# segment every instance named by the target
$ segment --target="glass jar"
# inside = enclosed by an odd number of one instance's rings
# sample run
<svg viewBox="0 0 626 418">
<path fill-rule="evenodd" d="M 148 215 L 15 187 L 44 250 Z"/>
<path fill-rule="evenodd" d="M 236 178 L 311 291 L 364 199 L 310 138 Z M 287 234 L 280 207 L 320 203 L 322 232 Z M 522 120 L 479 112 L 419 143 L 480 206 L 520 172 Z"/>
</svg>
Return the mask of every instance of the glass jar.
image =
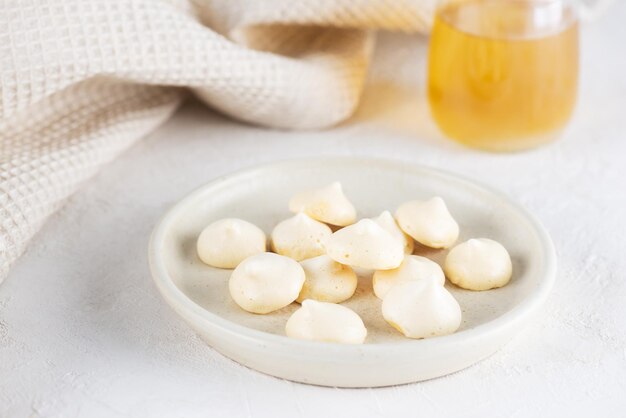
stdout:
<svg viewBox="0 0 626 418">
<path fill-rule="evenodd" d="M 448 0 L 440 3 L 436 15 L 430 42 L 428 69 L 428 97 L 433 118 L 445 135 L 470 146 L 495 151 L 512 151 L 530 148 L 554 139 L 570 118 L 576 102 L 578 79 L 578 9 L 572 1 L 558 0 Z"/>
</svg>

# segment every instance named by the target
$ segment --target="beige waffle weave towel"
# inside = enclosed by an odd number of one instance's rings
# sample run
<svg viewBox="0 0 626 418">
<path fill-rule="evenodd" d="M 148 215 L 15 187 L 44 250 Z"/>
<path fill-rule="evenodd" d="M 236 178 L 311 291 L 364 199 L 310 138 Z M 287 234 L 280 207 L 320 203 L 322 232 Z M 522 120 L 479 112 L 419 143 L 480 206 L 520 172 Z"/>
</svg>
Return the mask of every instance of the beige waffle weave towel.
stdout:
<svg viewBox="0 0 626 418">
<path fill-rule="evenodd" d="M 349 116 L 356 107 L 365 78 L 375 29 L 427 31 L 435 0 L 207 0 L 176 1 L 148 0 L 0 0 L 0 282 L 47 217 L 84 181 L 106 163 L 169 117 L 189 89 L 208 105 L 238 119 L 272 127 L 302 129 L 329 126 Z"/>
</svg>

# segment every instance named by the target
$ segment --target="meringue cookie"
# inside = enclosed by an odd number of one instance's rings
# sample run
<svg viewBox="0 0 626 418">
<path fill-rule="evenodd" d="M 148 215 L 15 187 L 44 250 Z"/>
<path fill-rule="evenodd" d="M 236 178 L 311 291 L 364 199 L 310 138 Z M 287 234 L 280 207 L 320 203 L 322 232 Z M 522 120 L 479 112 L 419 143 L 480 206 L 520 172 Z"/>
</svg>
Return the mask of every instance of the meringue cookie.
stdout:
<svg viewBox="0 0 626 418">
<path fill-rule="evenodd" d="M 407 254 L 411 254 L 414 249 L 414 242 L 413 238 L 406 234 L 402 231 L 389 211 L 384 211 L 376 218 L 371 218 L 375 222 L 388 232 L 401 243 L 404 247 L 404 252 Z"/>
<path fill-rule="evenodd" d="M 302 302 L 302 307 L 293 313 L 287 322 L 285 329 L 287 336 L 300 339 L 327 342 L 350 344 L 362 344 L 366 337 L 367 331 L 362 320 L 355 312 L 348 308 L 337 304 L 323 302 L 307 299 Z"/>
<path fill-rule="evenodd" d="M 349 266 L 343 265 L 333 260 L 326 255 L 316 257 L 305 260 L 300 263 L 304 270 L 306 279 L 298 297 L 296 301 L 301 302 L 306 299 L 312 299 L 325 302 L 338 303 L 342 302 L 350 298 L 355 292 L 358 282 L 356 274 Z"/>
<path fill-rule="evenodd" d="M 431 248 L 446 248 L 450 246 L 458 239 L 459 231 L 459 227 L 457 223 L 451 215 L 443 199 L 439 197 L 434 197 L 425 201 L 416 200 L 404 203 L 396 211 L 396 219 L 401 229 L 420 243 Z"/>
<path fill-rule="evenodd" d="M 352 203 L 347 199 L 342 190 L 342 186 L 339 182 L 335 182 L 327 186 L 319 189 L 311 190 L 299 193 L 292 197 L 289 203 L 289 210 L 293 212 L 304 212 L 311 217 L 319 221 L 338 226 L 344 226 L 352 224 L 356 221 L 356 210 Z"/>
<path fill-rule="evenodd" d="M 287 257 L 272 253 L 261 253 L 248 258 L 239 264 L 232 273 L 229 282 L 229 290 L 234 301 L 243 309 L 249 312 L 263 314 L 277 310 L 290 304 L 298 297 L 305 279 L 304 271 L 299 263 Z"/>
<path fill-rule="evenodd" d="M 373 276 L 373 289 L 375 294 L 378 298 L 383 299 L 390 289 L 397 284 L 410 281 L 429 280 L 433 280 L 437 283 L 443 286 L 445 282 L 444 272 L 438 264 L 427 258 L 413 255 L 409 255 L 404 258 L 402 263 L 398 268 L 391 270 L 384 270 L 376 271 Z"/>
<path fill-rule="evenodd" d="M 299 213 L 294 216 L 279 223 L 273 230 L 271 234 L 271 244 L 272 248 L 276 253 L 290 257 L 297 261 L 318 256 L 325 253 L 324 241 L 333 233 L 329 226 L 313 219 L 304 213 Z"/>
<path fill-rule="evenodd" d="M 501 287 L 508 283 L 512 275 L 512 264 L 510 256 L 506 249 L 499 243 L 494 240 L 483 238 L 469 240 L 456 246 L 448 253 L 444 265 L 445 274 L 451 282 L 460 287 L 471 290 L 486 290 Z"/>
<path fill-rule="evenodd" d="M 363 219 L 357 223 L 341 229 L 332 234 L 326 243 L 327 254 L 337 262 L 360 268 L 380 270 L 386 270 L 398 267 L 404 258 L 404 247 L 388 232 L 371 219 Z"/>
<path fill-rule="evenodd" d="M 197 241 L 197 253 L 200 259 L 205 263 L 212 266 L 222 268 L 233 268 L 246 258 L 266 251 L 266 237 L 263 231 L 252 223 L 236 218 L 226 218 L 214 222 L 207 226 L 200 234 Z"/>
<path fill-rule="evenodd" d="M 434 280 L 420 280 L 401 283 L 390 289 L 382 303 L 382 312 L 385 320 L 404 335 L 410 338 L 425 338 L 453 333 L 460 327 L 462 316 L 461 309 L 455 298 L 442 286 Z"/>
</svg>

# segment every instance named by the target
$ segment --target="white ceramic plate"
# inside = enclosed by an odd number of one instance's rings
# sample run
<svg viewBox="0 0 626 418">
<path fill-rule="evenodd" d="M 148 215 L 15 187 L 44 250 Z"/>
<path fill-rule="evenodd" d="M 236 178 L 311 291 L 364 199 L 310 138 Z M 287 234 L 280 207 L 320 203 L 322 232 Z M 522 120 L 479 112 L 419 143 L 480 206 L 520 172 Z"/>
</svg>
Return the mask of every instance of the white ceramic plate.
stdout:
<svg viewBox="0 0 626 418">
<path fill-rule="evenodd" d="M 555 253 L 549 236 L 533 217 L 502 194 L 455 175 L 403 162 L 366 159 L 326 158 L 284 162 L 263 166 L 220 178 L 205 185 L 180 201 L 164 216 L 153 232 L 149 253 L 153 277 L 165 300 L 207 343 L 226 356 L 242 364 L 271 375 L 296 381 L 327 386 L 370 387 L 407 383 L 438 377 L 467 367 L 494 353 L 532 319 L 547 297 L 555 279 L 556 265 Z M 231 271 L 213 268 L 201 263 L 196 254 L 196 240 L 201 230 L 212 221 L 225 217 L 239 217 L 254 223 L 269 233 L 279 221 L 291 216 L 287 208 L 288 200 L 295 192 L 324 185 L 339 180 L 362 218 L 374 216 L 386 209 L 393 210 L 404 201 L 438 195 L 444 198 L 461 228 L 461 240 L 477 237 L 488 237 L 501 242 L 512 255 L 514 273 L 511 282 L 504 288 L 482 292 L 467 291 L 446 284 L 463 309 L 463 321 L 459 331 L 452 335 L 422 340 L 405 339 L 383 320 L 380 310 L 381 302 L 372 294 L 370 277 L 360 277 L 356 295 L 344 304 L 357 312 L 365 322 L 368 332 L 366 343 L 358 346 L 303 341 L 284 337 L 284 326 L 289 316 L 299 305 L 295 303 L 279 311 L 266 315 L 255 315 L 243 311 L 230 298 L 227 282 Z M 441 263 L 446 252 L 418 248 L 415 253 L 428 255 Z"/>
</svg>

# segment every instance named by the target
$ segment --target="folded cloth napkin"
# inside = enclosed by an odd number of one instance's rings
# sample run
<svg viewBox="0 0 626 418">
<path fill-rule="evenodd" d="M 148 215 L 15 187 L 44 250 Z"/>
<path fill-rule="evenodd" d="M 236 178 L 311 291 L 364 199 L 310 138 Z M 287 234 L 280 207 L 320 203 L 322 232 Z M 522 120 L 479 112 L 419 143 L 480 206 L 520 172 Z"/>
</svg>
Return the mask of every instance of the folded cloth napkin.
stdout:
<svg viewBox="0 0 626 418">
<path fill-rule="evenodd" d="M 10 267 L 42 224 L 82 182 L 94 174 L 101 166 L 169 118 L 189 90 L 213 108 L 241 120 L 272 127 L 307 130 L 332 125 L 348 117 L 356 107 L 363 86 L 373 42 L 373 29 L 427 31 L 436 0 L 9 0 L 0 0 L 0 283 L 6 277 Z"/>
</svg>

